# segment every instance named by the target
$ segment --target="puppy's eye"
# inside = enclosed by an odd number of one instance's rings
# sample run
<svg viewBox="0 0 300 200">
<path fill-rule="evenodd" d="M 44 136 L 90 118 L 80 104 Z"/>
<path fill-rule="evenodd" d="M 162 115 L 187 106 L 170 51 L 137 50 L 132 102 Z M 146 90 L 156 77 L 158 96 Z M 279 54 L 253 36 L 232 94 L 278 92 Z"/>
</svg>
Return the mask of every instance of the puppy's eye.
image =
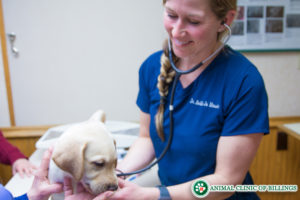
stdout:
<svg viewBox="0 0 300 200">
<path fill-rule="evenodd" d="M 92 162 L 93 165 L 99 168 L 101 168 L 105 166 L 105 162 Z"/>
</svg>

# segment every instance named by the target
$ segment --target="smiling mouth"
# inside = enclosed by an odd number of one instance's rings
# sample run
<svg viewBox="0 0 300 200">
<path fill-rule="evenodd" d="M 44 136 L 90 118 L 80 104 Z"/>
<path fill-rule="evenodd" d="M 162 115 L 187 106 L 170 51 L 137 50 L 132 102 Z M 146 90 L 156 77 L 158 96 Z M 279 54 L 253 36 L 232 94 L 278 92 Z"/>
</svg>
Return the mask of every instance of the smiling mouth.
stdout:
<svg viewBox="0 0 300 200">
<path fill-rule="evenodd" d="M 173 39 L 174 46 L 175 45 L 180 47 L 185 46 L 191 43 L 191 41 L 187 41 L 186 43 L 186 41 L 182 41 L 175 39 Z"/>
</svg>

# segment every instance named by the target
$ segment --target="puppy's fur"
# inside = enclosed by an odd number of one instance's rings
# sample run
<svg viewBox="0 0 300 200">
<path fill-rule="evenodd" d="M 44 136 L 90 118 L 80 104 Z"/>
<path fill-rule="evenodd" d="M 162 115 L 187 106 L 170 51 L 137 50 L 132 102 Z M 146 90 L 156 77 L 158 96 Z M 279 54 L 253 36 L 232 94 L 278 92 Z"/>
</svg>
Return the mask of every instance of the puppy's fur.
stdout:
<svg viewBox="0 0 300 200">
<path fill-rule="evenodd" d="M 50 182 L 63 182 L 63 176 L 71 176 L 75 182 L 81 182 L 89 192 L 96 195 L 108 190 L 116 190 L 118 187 L 118 181 L 115 173 L 115 169 L 117 162 L 117 157 L 115 143 L 110 133 L 104 125 L 105 117 L 104 113 L 100 110 L 95 113 L 89 120 L 75 125 L 67 129 L 59 138 L 56 144 L 55 144 L 49 168 L 49 176 Z"/>
</svg>

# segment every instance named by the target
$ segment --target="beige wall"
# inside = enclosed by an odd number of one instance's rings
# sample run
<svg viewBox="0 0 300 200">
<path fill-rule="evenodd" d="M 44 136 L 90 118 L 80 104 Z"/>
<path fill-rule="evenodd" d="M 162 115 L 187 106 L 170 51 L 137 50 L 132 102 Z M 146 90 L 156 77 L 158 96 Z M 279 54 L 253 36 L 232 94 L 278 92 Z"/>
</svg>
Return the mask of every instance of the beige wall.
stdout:
<svg viewBox="0 0 300 200">
<path fill-rule="evenodd" d="M 263 53 L 259 53 L 244 53 L 244 55 L 250 59 L 257 67 L 261 73 L 264 79 L 268 94 L 269 98 L 269 113 L 271 117 L 278 116 L 300 116 L 300 52 L 281 52 Z"/>
</svg>

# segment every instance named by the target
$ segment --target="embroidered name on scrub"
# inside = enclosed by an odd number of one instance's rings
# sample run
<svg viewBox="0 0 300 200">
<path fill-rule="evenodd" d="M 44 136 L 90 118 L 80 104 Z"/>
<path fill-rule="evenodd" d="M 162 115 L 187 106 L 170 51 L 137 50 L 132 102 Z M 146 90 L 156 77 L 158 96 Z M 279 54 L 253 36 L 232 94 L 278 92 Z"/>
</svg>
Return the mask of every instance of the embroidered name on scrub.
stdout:
<svg viewBox="0 0 300 200">
<path fill-rule="evenodd" d="M 212 102 L 204 101 L 200 100 L 202 101 L 197 100 L 195 101 L 192 97 L 189 103 L 194 105 L 203 107 L 207 107 L 215 109 L 219 109 L 220 107 L 220 105 L 219 104 L 215 104 Z"/>
</svg>

